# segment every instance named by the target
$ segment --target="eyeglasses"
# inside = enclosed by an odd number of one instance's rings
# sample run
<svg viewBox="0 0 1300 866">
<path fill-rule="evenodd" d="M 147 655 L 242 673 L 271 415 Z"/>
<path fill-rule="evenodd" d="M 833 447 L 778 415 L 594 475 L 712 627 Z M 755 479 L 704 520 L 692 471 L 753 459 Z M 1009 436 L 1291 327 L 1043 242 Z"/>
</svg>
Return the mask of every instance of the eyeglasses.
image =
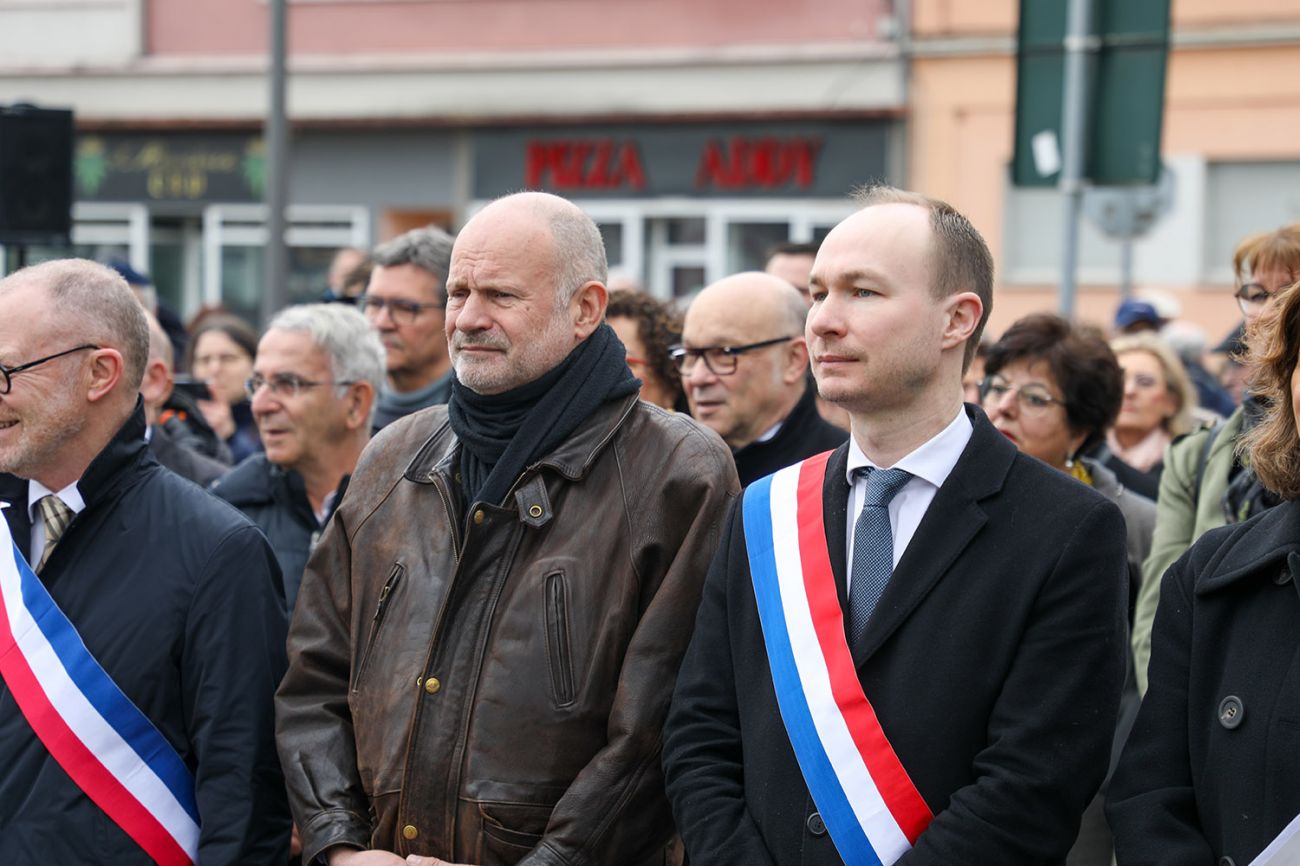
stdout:
<svg viewBox="0 0 1300 866">
<path fill-rule="evenodd" d="M 3 390 L 0 390 L 0 394 L 9 394 L 12 386 L 12 377 L 22 372 L 29 370 L 52 360 L 83 350 L 99 350 L 99 346 L 92 344 L 83 344 L 73 348 L 12 367 L 6 367 L 0 364 L 0 372 L 3 378 Z"/>
<path fill-rule="evenodd" d="M 679 345 L 670 348 L 670 357 L 675 368 L 684 376 L 690 375 L 697 361 L 703 359 L 706 368 L 715 375 L 722 376 L 733 374 L 737 368 L 738 358 L 741 354 L 792 340 L 794 336 L 785 336 L 749 344 L 731 347 L 724 346 L 695 348 L 689 348 Z"/>
<path fill-rule="evenodd" d="M 408 325 L 413 324 L 420 313 L 427 309 L 436 308 L 444 308 L 442 303 L 424 303 L 402 299 L 388 299 L 367 294 L 363 294 L 357 298 L 357 305 L 367 317 L 373 320 L 377 318 L 382 310 L 387 308 L 392 321 L 398 325 Z"/>
<path fill-rule="evenodd" d="M 983 406 L 988 407 L 999 405 L 1009 393 L 1014 393 L 1020 411 L 1028 415 L 1044 415 L 1054 404 L 1064 406 L 1064 401 L 1053 397 L 1044 386 L 1035 384 L 1016 387 L 999 378 L 987 378 L 980 384 L 981 400 Z"/>
<path fill-rule="evenodd" d="M 1239 288 L 1235 294 L 1238 305 L 1244 315 L 1251 315 L 1260 312 L 1274 296 L 1274 293 L 1268 291 L 1258 283 L 1246 283 Z"/>
<path fill-rule="evenodd" d="M 251 400 L 263 386 L 268 387 L 272 394 L 281 399 L 292 399 L 298 397 L 303 390 L 325 385 L 331 385 L 340 387 L 355 384 L 355 380 L 343 381 L 314 381 L 292 374 L 274 374 L 269 378 L 256 374 L 245 381 L 245 392 Z"/>
</svg>

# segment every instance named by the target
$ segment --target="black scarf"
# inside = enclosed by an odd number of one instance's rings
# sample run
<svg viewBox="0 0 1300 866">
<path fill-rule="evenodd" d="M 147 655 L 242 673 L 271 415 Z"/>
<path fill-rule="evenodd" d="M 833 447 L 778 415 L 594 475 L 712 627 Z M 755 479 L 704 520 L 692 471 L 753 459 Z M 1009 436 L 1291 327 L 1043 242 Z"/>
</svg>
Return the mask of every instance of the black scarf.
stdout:
<svg viewBox="0 0 1300 866">
<path fill-rule="evenodd" d="M 501 394 L 482 395 L 461 384 L 453 375 L 448 407 L 450 426 L 463 445 L 460 460 L 461 484 L 467 503 L 481 500 L 491 504 L 502 504 L 510 489 L 527 466 L 562 442 L 603 403 L 639 392 L 640 384 L 627 367 L 625 349 L 610 326 L 603 324 L 556 366 L 535 380 Z"/>
</svg>

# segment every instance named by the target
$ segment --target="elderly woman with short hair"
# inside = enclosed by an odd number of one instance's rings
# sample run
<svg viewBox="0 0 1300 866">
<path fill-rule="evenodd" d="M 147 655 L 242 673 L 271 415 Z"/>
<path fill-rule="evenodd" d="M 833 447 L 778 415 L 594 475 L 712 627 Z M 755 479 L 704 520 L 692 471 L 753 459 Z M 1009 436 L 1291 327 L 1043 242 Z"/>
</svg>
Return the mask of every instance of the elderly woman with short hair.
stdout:
<svg viewBox="0 0 1300 866">
<path fill-rule="evenodd" d="M 1155 520 L 1155 503 L 1125 487 L 1105 465 L 1083 455 L 1101 443 L 1119 412 L 1123 398 L 1123 374 L 1114 354 L 1101 336 L 1076 327 L 1056 315 L 1030 315 L 1014 323 L 989 350 L 985 364 L 986 376 L 982 388 L 982 405 L 993 425 L 1023 451 L 1080 480 L 1118 505 L 1126 520 L 1130 583 L 1130 599 L 1134 597 L 1142 562 L 1148 553 Z M 1099 796 L 1084 814 L 1079 838 L 1069 856 L 1071 866 L 1110 866 L 1111 842 Z M 1124 688 L 1113 750 L 1113 763 L 1137 712 L 1138 694 L 1131 668 Z"/>
<path fill-rule="evenodd" d="M 1247 522 L 1211 529 L 1165 574 L 1155 619 L 1149 670 L 1149 690 L 1112 785 L 1108 808 L 1120 863 L 1165 864 L 1291 864 L 1300 856 L 1300 654 L 1300 441 L 1300 288 L 1292 285 L 1256 322 L 1250 342 L 1251 391 L 1267 403 L 1266 415 L 1242 439 L 1259 481 L 1284 501 Z M 1276 857 L 1260 857 L 1275 839 L 1281 851 Z"/>
<path fill-rule="evenodd" d="M 1124 374 L 1123 400 L 1119 414 L 1107 435 L 1108 446 L 1115 456 L 1137 470 L 1159 478 L 1165 448 L 1178 436 L 1190 432 L 1194 427 L 1193 412 L 1198 401 L 1184 365 L 1169 345 L 1154 333 L 1139 333 L 1118 338 L 1110 344 Z"/>
</svg>

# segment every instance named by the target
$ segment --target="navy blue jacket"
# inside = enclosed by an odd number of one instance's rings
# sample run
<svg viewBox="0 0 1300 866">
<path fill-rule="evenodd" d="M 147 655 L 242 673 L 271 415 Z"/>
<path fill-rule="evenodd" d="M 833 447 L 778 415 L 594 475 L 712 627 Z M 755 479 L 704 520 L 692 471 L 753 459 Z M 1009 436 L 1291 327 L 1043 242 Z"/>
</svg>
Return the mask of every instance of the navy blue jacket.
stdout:
<svg viewBox="0 0 1300 866">
<path fill-rule="evenodd" d="M 254 525 L 231 507 L 159 465 L 144 442 L 144 412 L 138 409 L 77 482 L 87 506 L 71 523 L 40 576 L 56 602 L 78 630 L 89 650 L 123 691 L 171 743 L 194 774 L 201 825 L 199 861 L 205 866 L 284 863 L 287 859 L 289 820 L 284 784 L 274 745 L 273 693 L 285 669 L 286 617 L 279 590 L 280 578 L 272 552 Z M 34 734 L 5 686 L 0 682 L 0 864 L 65 863 L 145 866 L 153 861 L 73 784 Z M 28 481 L 0 473 L 0 500 L 10 503 L 3 513 L 18 546 L 29 559 Z"/>
<path fill-rule="evenodd" d="M 308 558 L 329 518 L 345 493 L 349 475 L 343 478 L 324 522 L 319 522 L 307 496 L 304 480 L 298 472 L 283 469 L 271 463 L 263 452 L 248 458 L 220 478 L 211 488 L 214 494 L 236 507 L 261 529 L 272 546 L 283 577 L 285 597 L 288 611 L 292 611 Z"/>
</svg>

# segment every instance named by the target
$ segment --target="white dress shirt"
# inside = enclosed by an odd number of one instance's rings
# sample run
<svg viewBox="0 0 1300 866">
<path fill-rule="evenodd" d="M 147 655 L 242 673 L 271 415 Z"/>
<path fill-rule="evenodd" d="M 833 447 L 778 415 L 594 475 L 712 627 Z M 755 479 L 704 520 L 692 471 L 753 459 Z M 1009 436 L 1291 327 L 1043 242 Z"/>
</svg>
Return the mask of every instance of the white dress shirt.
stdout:
<svg viewBox="0 0 1300 866">
<path fill-rule="evenodd" d="M 866 457 L 855 439 L 850 437 L 846 472 L 850 490 L 847 514 L 847 579 L 850 583 L 855 526 L 866 496 L 866 479 L 856 477 L 856 470 L 862 467 L 902 469 L 913 476 L 888 505 L 893 546 L 893 563 L 896 567 L 935 495 L 949 475 L 969 442 L 974 429 L 964 409 L 959 407 L 957 416 L 947 427 L 890 467 L 879 467 Z"/>
<path fill-rule="evenodd" d="M 31 545 L 30 550 L 31 564 L 34 568 L 39 561 L 44 550 L 45 534 L 45 526 L 37 504 L 44 496 L 54 493 L 70 508 L 74 515 L 79 513 L 86 507 L 76 481 L 56 493 L 35 480 L 29 480 L 28 507 L 28 514 L 31 526 Z"/>
</svg>

